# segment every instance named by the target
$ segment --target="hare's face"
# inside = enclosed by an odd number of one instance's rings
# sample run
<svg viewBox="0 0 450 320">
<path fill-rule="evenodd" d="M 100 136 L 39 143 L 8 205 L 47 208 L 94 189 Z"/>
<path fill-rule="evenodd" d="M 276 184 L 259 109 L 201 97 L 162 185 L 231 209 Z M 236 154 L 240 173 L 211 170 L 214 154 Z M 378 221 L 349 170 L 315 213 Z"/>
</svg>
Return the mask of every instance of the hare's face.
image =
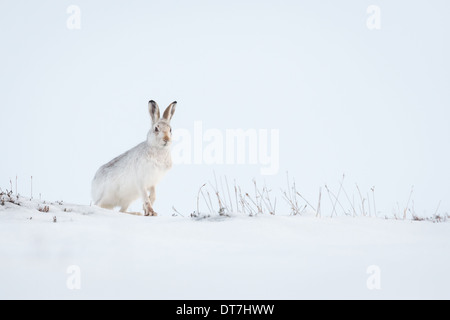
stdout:
<svg viewBox="0 0 450 320">
<path fill-rule="evenodd" d="M 152 130 L 153 130 L 152 134 L 154 137 L 154 144 L 160 147 L 167 147 L 171 145 L 172 139 L 172 130 L 170 124 L 165 121 L 158 121 L 155 125 L 154 123 Z"/>
<path fill-rule="evenodd" d="M 175 101 L 170 104 L 166 109 L 161 119 L 158 105 L 153 100 L 149 100 L 149 111 L 152 121 L 152 127 L 148 134 L 148 143 L 154 146 L 159 147 L 167 147 L 171 145 L 172 139 L 172 130 L 170 125 L 170 121 L 174 113 L 177 102 Z"/>
</svg>

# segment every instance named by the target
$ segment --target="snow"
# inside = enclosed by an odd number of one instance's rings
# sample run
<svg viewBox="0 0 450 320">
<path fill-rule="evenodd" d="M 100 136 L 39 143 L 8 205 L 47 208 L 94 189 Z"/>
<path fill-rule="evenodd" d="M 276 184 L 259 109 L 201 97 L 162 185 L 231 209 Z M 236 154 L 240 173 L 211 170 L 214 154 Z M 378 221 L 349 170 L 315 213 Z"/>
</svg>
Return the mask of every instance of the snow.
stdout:
<svg viewBox="0 0 450 320">
<path fill-rule="evenodd" d="M 1 123 L 0 186 L 48 199 L 62 199 L 73 204 L 20 199 L 21 206 L 0 202 L 0 298 L 230 298 L 234 299 L 329 298 L 450 298 L 449 222 L 429 217 L 436 214 L 448 221 L 450 185 L 449 109 L 450 41 L 449 1 L 380 1 L 378 29 L 371 29 L 373 6 L 355 1 L 245 1 L 127 1 L 126 6 L 101 0 L 80 2 L 75 6 L 53 1 L 0 1 L 0 51 Z M 91 181 L 100 166 L 145 140 L 151 125 L 147 102 L 153 98 L 162 107 L 177 99 L 178 105 L 172 123 L 175 141 L 171 153 L 175 164 L 157 187 L 155 209 L 160 215 L 154 218 L 121 214 L 87 205 L 91 200 Z M 228 177 L 225 190 L 236 185 L 253 195 L 253 181 L 270 188 L 273 199 L 277 199 L 276 216 L 235 214 L 230 217 L 190 218 L 191 209 L 207 211 L 207 203 L 195 206 L 202 185 L 212 182 L 219 185 Z M 286 172 L 302 197 L 322 211 L 321 219 L 307 214 L 292 216 L 281 190 L 292 190 Z M 138 199 L 129 210 L 140 210 L 143 204 Z M 173 206 L 186 216 L 171 216 Z M 376 286 L 378 279 L 382 289 L 368 289 L 367 282 Z M 364 217 L 366 211 L 379 218 Z M 73 21 L 78 9 L 80 21 Z"/>
<path fill-rule="evenodd" d="M 450 267 L 450 223 L 358 217 L 317 218 L 312 216 L 260 215 L 253 217 L 237 214 L 231 216 L 197 219 L 161 213 L 158 217 L 133 216 L 86 205 L 72 205 L 61 202 L 50 204 L 42 201 L 20 198 L 20 206 L 7 202 L 0 206 L 0 299 L 54 299 L 118 299 L 313 299 L 317 298 L 368 299 L 450 299 Z M 371 265 L 379 269 L 380 289 L 368 290 L 367 281 L 373 275 L 366 272 Z M 69 289 L 67 282 L 73 276 L 71 266 L 79 267 L 80 289 Z M 36 209 L 49 206 L 49 212 L 41 212 Z"/>
</svg>

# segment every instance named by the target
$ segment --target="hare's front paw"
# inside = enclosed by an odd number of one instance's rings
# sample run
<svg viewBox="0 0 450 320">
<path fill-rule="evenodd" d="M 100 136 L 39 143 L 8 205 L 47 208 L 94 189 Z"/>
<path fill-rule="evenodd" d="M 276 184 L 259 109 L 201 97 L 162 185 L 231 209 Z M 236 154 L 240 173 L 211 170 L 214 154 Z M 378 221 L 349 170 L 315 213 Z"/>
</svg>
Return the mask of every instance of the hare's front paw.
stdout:
<svg viewBox="0 0 450 320">
<path fill-rule="evenodd" d="M 151 202 L 146 202 L 144 205 L 144 215 L 147 216 L 157 216 L 157 214 L 153 209 L 150 203 Z"/>
</svg>

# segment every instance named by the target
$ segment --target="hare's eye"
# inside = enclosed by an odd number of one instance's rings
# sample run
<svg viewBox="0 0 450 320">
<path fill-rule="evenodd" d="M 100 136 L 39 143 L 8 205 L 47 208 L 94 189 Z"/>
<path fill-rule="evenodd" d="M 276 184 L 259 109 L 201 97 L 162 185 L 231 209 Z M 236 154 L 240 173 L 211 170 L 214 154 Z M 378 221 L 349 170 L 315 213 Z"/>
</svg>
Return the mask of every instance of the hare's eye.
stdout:
<svg viewBox="0 0 450 320">
<path fill-rule="evenodd" d="M 154 130 L 156 131 L 154 132 L 159 132 L 159 128 L 157 127 L 156 126 Z"/>
<path fill-rule="evenodd" d="M 170 133 L 172 133 L 172 128 L 170 128 Z"/>
</svg>

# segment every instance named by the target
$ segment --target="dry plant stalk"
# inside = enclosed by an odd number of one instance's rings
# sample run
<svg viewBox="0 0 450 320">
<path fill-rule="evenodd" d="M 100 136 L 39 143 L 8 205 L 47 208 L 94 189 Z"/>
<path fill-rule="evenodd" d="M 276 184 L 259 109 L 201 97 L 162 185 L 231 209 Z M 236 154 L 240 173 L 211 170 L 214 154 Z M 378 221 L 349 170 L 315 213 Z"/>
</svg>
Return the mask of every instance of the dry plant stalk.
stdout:
<svg viewBox="0 0 450 320">
<path fill-rule="evenodd" d="M 321 215 L 321 202 L 322 188 L 319 188 L 319 196 L 317 208 L 316 215 L 316 217 L 320 217 Z"/>
<path fill-rule="evenodd" d="M 285 200 L 290 206 L 291 210 L 291 214 L 294 215 L 301 214 L 301 210 L 298 203 L 297 197 L 298 193 L 296 189 L 295 179 L 293 182 L 291 187 L 291 185 L 288 172 L 286 174 L 287 188 L 287 192 L 282 190 L 281 191 Z"/>
<path fill-rule="evenodd" d="M 407 219 L 406 218 L 407 211 L 409 206 L 409 202 L 410 203 L 413 192 L 414 186 L 412 186 L 411 189 L 407 203 L 407 204 L 403 211 L 403 220 Z"/>
</svg>

